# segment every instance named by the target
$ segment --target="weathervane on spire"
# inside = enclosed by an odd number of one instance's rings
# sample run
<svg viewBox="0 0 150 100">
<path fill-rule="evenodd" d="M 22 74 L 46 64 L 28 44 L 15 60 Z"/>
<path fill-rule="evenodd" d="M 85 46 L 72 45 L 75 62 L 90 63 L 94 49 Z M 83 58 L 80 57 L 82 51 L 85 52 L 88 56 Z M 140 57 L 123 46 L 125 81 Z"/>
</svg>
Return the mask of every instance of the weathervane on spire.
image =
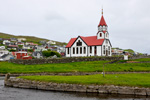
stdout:
<svg viewBox="0 0 150 100">
<path fill-rule="evenodd" d="M 102 16 L 103 14 L 103 5 L 102 7 Z"/>
</svg>

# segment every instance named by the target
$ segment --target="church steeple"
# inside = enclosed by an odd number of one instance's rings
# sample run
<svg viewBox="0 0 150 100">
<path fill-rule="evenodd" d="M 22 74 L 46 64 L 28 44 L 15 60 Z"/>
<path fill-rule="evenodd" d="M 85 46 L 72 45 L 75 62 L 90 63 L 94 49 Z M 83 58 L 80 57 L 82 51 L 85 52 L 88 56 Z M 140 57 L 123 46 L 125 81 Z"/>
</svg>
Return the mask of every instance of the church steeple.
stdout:
<svg viewBox="0 0 150 100">
<path fill-rule="evenodd" d="M 103 16 L 103 8 L 102 11 L 102 15 L 100 21 L 98 25 L 98 31 L 107 31 L 107 25 Z"/>
<path fill-rule="evenodd" d="M 107 27 L 108 27 L 103 16 L 103 8 L 102 10 L 102 15 L 100 21 L 98 25 L 98 28 L 97 39 L 109 39 L 108 35 L 109 35 L 107 31 Z"/>
</svg>

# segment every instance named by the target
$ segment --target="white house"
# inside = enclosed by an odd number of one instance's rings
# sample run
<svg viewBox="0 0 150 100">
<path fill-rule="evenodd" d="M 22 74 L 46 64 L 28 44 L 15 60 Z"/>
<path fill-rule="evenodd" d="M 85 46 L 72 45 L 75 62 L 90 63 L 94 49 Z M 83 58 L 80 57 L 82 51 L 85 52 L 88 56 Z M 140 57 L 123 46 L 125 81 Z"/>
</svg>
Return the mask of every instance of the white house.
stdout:
<svg viewBox="0 0 150 100">
<path fill-rule="evenodd" d="M 5 45 L 6 43 L 10 43 L 10 41 L 8 40 L 3 40 L 3 44 Z"/>
<path fill-rule="evenodd" d="M 98 31 L 96 35 L 97 36 L 90 36 L 86 37 L 82 36 L 78 36 L 77 38 L 71 38 L 71 39 L 67 45 L 66 48 L 66 57 L 74 57 L 91 56 L 111 56 L 111 50 L 112 46 L 109 39 L 109 34 L 107 30 L 107 26 L 108 27 L 105 21 L 103 16 L 103 12 L 102 11 L 102 16 L 100 22 L 98 26 Z"/>
<path fill-rule="evenodd" d="M 0 57 L 4 55 L 9 53 L 9 51 L 5 49 L 5 46 L 0 46 Z"/>
<path fill-rule="evenodd" d="M 51 41 L 51 40 L 46 43 L 48 44 L 56 44 L 56 42 L 55 41 Z"/>
<path fill-rule="evenodd" d="M 19 41 L 17 42 L 26 41 L 26 38 L 18 38 L 17 40 Z"/>
</svg>

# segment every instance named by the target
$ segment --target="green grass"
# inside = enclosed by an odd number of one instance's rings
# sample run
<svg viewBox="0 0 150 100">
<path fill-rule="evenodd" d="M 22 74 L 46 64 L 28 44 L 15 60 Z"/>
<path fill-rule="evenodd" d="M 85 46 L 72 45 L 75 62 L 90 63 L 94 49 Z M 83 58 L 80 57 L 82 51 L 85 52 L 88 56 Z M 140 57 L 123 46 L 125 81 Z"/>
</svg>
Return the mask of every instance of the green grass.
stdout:
<svg viewBox="0 0 150 100">
<path fill-rule="evenodd" d="M 132 60 L 135 61 L 141 62 L 146 61 L 150 61 L 150 58 L 143 58 L 139 59 Z"/>
<path fill-rule="evenodd" d="M 106 61 L 95 61 L 91 62 L 79 62 L 69 63 L 53 64 L 48 64 L 32 65 L 26 65 L 16 64 L 5 62 L 0 62 L 0 73 L 32 73 L 47 72 L 89 72 L 102 71 L 102 67 L 101 69 L 103 63 L 108 62 Z"/>
<path fill-rule="evenodd" d="M 109 62 L 107 61 L 88 61 L 86 62 L 78 62 L 68 63 L 52 64 L 48 64 L 32 65 L 25 65 L 17 64 L 6 62 L 0 62 L 0 73 L 32 73 L 49 72 L 57 72 L 55 73 L 62 72 L 97 72 L 102 72 L 103 68 L 103 63 Z M 125 72 L 129 71 L 130 72 L 137 71 L 135 72 L 142 71 L 150 71 L 150 63 L 116 63 L 112 64 L 106 64 L 104 67 L 106 72 Z M 141 61 L 150 61 L 150 58 L 144 58 L 142 59 L 138 59 Z"/>
<path fill-rule="evenodd" d="M 21 78 L 31 80 L 41 81 L 48 82 L 64 83 L 75 84 L 88 84 L 105 85 L 109 85 L 126 86 L 131 86 L 146 87 L 150 87 L 150 74 L 107 74 L 104 78 L 102 75 L 98 74 L 97 75 L 93 75 L 79 76 L 22 76 L 18 77 Z"/>
</svg>

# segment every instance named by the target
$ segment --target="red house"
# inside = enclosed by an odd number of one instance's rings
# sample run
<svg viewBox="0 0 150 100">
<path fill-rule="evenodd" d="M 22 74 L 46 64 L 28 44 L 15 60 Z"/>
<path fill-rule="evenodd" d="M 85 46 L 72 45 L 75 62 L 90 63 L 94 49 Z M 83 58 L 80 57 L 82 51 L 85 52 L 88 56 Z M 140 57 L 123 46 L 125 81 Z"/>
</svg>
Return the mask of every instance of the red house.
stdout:
<svg viewBox="0 0 150 100">
<path fill-rule="evenodd" d="M 27 52 L 23 51 L 18 51 L 20 52 L 13 52 L 13 55 L 17 56 L 16 57 L 16 59 L 32 59 L 32 57 L 30 56 L 28 56 Z"/>
</svg>

